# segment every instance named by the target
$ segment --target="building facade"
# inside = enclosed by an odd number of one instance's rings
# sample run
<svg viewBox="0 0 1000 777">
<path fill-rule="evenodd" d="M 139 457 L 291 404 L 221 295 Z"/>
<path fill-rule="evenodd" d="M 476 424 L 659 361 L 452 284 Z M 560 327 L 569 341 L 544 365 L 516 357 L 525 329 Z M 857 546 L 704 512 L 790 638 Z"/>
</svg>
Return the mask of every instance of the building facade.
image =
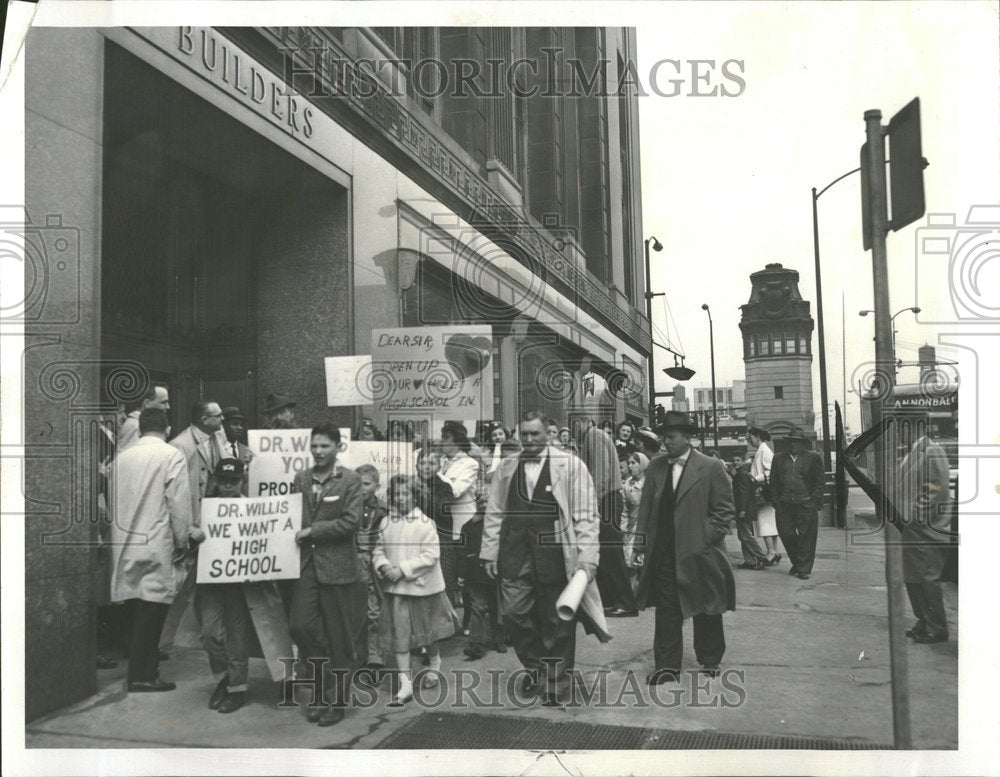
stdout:
<svg viewBox="0 0 1000 777">
<path fill-rule="evenodd" d="M 33 28 L 26 45 L 26 210 L 42 241 L 70 241 L 76 262 L 49 272 L 45 300 L 25 324 L 26 430 L 51 429 L 26 464 L 26 694 L 29 719 L 88 695 L 95 689 L 96 461 L 101 419 L 153 379 L 169 385 L 174 430 L 187 426 L 187 408 L 200 396 L 240 406 L 257 428 L 267 393 L 292 395 L 303 427 L 328 419 L 353 428 L 363 414 L 390 421 L 371 407 L 327 408 L 323 358 L 370 353 L 372 329 L 490 323 L 495 417 L 511 426 L 523 410 L 538 408 L 561 420 L 581 401 L 585 374 L 603 379 L 601 406 L 617 417 L 647 418 L 642 381 L 651 346 L 644 306 L 637 102 L 633 94 L 616 94 L 615 81 L 635 55 L 635 32 L 619 28 L 119 28 L 103 29 Z M 596 68 L 611 88 L 546 95 L 547 86 Z M 489 62 L 512 63 L 520 57 L 540 63 L 494 77 Z M 459 59 L 474 63 L 462 84 L 450 64 Z M 431 82 L 446 70 L 452 81 L 445 89 Z"/>
<path fill-rule="evenodd" d="M 798 285 L 799 273 L 776 262 L 750 275 L 752 287 L 749 302 L 741 307 L 742 314 L 740 325 L 744 346 L 746 423 L 768 430 L 775 437 L 783 437 L 795 426 L 802 428 L 806 436 L 815 439 L 812 385 L 812 342 L 813 320 L 810 314 L 810 303 L 802 298 Z"/>
</svg>

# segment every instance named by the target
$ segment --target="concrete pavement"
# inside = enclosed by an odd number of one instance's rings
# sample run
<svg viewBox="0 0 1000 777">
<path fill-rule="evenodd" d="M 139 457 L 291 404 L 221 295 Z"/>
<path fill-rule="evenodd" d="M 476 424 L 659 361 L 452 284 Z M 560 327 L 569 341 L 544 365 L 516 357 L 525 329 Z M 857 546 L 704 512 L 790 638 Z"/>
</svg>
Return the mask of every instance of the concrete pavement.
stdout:
<svg viewBox="0 0 1000 777">
<path fill-rule="evenodd" d="M 804 581 L 788 576 L 788 560 L 766 571 L 736 570 L 738 610 L 725 616 L 727 647 L 724 676 L 714 680 L 690 674 L 677 686 L 661 686 L 656 701 L 642 682 L 652 667 L 652 609 L 635 618 L 611 620 L 614 640 L 604 645 L 578 631 L 577 665 L 588 687 L 604 682 L 603 702 L 560 708 L 516 707 L 504 686 L 519 665 L 513 651 L 468 663 L 462 654 L 463 638 L 453 638 L 442 645 L 448 697 L 440 709 L 453 710 L 460 700 L 470 712 L 614 725 L 835 738 L 892 745 L 889 658 L 882 539 L 861 529 L 820 529 L 817 562 L 811 579 Z M 100 692 L 91 699 L 31 722 L 26 731 L 26 747 L 281 747 L 286 748 L 373 747 L 407 721 L 428 710 L 439 693 L 430 691 L 400 710 L 387 708 L 388 682 L 382 684 L 377 700 L 364 693 L 342 723 L 326 730 L 305 722 L 303 708 L 277 709 L 275 691 L 261 660 L 252 660 L 249 702 L 242 710 L 225 716 L 207 709 L 207 699 L 214 686 L 203 651 L 177 649 L 161 668 L 162 677 L 178 682 L 176 692 L 127 695 L 123 689 L 124 668 L 99 672 Z M 957 747 L 957 590 L 952 584 L 944 584 L 952 642 L 908 646 L 913 740 L 918 749 Z M 685 628 L 685 669 L 695 669 L 689 621 Z M 734 565 L 740 561 L 735 534 L 726 539 Z M 455 686 L 478 684 L 473 690 L 481 705 Z M 482 682 L 488 668 L 493 674 Z"/>
</svg>

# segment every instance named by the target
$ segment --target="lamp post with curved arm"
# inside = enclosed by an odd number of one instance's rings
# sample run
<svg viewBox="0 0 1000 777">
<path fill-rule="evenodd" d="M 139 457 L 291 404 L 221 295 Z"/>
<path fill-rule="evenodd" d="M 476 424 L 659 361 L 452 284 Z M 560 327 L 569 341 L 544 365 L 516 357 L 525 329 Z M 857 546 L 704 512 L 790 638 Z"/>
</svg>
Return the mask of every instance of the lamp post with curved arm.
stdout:
<svg viewBox="0 0 1000 777">
<path fill-rule="evenodd" d="M 649 323 L 651 340 L 653 339 L 651 301 L 654 296 L 662 296 L 663 292 L 654 294 L 651 290 L 650 247 L 657 252 L 662 251 L 663 246 L 654 235 L 644 240 L 644 248 L 646 283 L 645 295 L 647 318 Z M 648 360 L 648 405 L 649 421 L 652 426 L 656 398 L 655 383 L 654 352 L 651 348 Z"/>
<path fill-rule="evenodd" d="M 718 450 L 719 439 L 718 426 L 718 420 L 715 371 L 714 354 L 714 336 L 712 316 L 708 304 L 702 304 L 702 309 L 705 310 L 708 316 L 710 328 L 710 348 L 711 370 L 712 399 L 713 415 L 713 439 L 716 450 Z"/>
<path fill-rule="evenodd" d="M 910 306 L 902 309 L 893 314 L 890 318 L 890 324 L 892 327 L 892 352 L 894 367 L 898 373 L 899 361 L 896 354 L 896 344 L 895 337 L 896 331 L 893 323 L 896 317 L 905 312 L 911 312 L 915 315 L 919 314 L 922 309 L 918 306 Z M 869 314 L 875 314 L 874 310 L 867 309 L 859 311 L 859 316 L 865 317 Z"/>
</svg>

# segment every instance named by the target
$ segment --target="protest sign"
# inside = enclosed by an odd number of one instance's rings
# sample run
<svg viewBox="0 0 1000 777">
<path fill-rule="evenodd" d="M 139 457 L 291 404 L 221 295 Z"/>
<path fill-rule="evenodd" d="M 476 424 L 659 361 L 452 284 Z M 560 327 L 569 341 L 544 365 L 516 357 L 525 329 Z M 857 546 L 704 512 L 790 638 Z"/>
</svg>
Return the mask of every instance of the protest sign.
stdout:
<svg viewBox="0 0 1000 777">
<path fill-rule="evenodd" d="M 410 476 L 414 475 L 416 454 L 412 445 L 408 443 L 392 441 L 355 441 L 351 442 L 345 451 L 337 457 L 347 467 L 354 469 L 364 464 L 370 464 L 379 471 L 379 485 L 376 494 L 384 500 L 386 488 L 389 478 L 395 475 L 403 475 Z"/>
<path fill-rule="evenodd" d="M 488 325 L 421 327 L 372 330 L 372 371 L 371 384 L 380 387 L 374 398 L 375 409 L 382 412 L 425 411 L 440 419 L 479 420 L 493 416 L 493 376 L 490 364 L 492 356 L 492 327 Z"/>
<path fill-rule="evenodd" d="M 337 406 L 352 406 L 372 404 L 374 400 L 373 387 L 369 385 L 372 367 L 371 355 L 356 355 L 354 356 L 326 357 L 324 361 L 327 393 L 327 405 L 332 407 Z"/>
<path fill-rule="evenodd" d="M 278 496 L 291 493 L 291 487 L 296 473 L 308 469 L 313 463 L 310 451 L 311 429 L 266 429 L 248 431 L 248 446 L 255 454 L 249 465 L 248 482 L 248 495 L 253 496 Z M 348 443 L 350 439 L 350 429 L 341 428 L 341 442 Z"/>
<path fill-rule="evenodd" d="M 302 495 L 296 494 L 291 496 L 236 498 L 204 498 L 201 507 L 201 526 L 206 536 L 198 551 L 197 583 L 228 583 L 299 578 L 300 556 L 295 536 L 301 527 L 302 513 Z"/>
</svg>

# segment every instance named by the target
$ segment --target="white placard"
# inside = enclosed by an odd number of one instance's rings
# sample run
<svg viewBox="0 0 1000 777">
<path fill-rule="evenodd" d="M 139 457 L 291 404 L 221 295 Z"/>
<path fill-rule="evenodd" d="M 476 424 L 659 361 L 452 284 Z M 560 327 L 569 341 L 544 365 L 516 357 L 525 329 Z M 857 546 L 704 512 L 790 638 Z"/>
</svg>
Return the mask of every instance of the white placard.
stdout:
<svg viewBox="0 0 1000 777">
<path fill-rule="evenodd" d="M 385 499 L 386 486 L 390 478 L 395 475 L 413 476 L 415 469 L 416 456 L 414 448 L 410 443 L 387 441 L 353 441 L 338 457 L 338 461 L 351 469 L 355 469 L 364 464 L 371 464 L 379 471 L 379 486 L 376 492 L 380 499 Z"/>
<path fill-rule="evenodd" d="M 279 496 L 291 493 L 291 487 L 296 474 L 311 467 L 313 462 L 310 450 L 311 429 L 278 429 L 248 430 L 248 446 L 255 454 L 249 465 L 248 482 L 248 496 Z M 346 444 L 350 443 L 350 429 L 340 428 L 341 442 Z"/>
<path fill-rule="evenodd" d="M 301 527 L 302 511 L 302 495 L 296 494 L 291 496 L 248 498 L 205 498 L 201 505 L 201 526 L 206 536 L 198 551 L 197 583 L 235 583 L 299 578 L 301 553 L 294 537 Z"/>
<path fill-rule="evenodd" d="M 368 384 L 368 379 L 371 374 L 372 359 L 370 355 L 356 355 L 352 356 L 328 357 L 324 358 L 327 394 L 327 403 L 330 407 L 368 405 L 374 402 L 372 388 Z"/>
<path fill-rule="evenodd" d="M 372 330 L 372 373 L 370 383 L 375 387 L 374 403 L 377 410 L 388 414 L 413 413 L 432 413 L 436 419 L 481 420 L 492 418 L 493 409 L 492 326 L 488 325 L 421 327 Z"/>
</svg>

